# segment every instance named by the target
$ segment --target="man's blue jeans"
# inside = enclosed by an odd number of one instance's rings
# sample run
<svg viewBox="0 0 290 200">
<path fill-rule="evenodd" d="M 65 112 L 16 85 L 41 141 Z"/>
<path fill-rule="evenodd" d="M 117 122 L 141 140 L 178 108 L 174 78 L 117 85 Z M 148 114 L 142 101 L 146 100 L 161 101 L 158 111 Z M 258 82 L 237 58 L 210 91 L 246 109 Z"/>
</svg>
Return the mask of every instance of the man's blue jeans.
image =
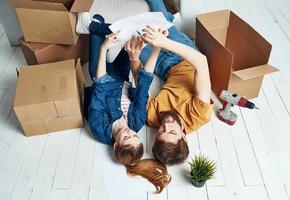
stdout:
<svg viewBox="0 0 290 200">
<path fill-rule="evenodd" d="M 166 80 L 167 74 L 170 68 L 175 65 L 181 62 L 182 58 L 176 54 L 172 52 L 166 51 L 161 51 L 157 61 L 156 67 L 155 68 L 154 73 L 164 80 Z M 179 42 L 197 49 L 195 45 L 192 40 L 189 39 L 185 34 L 180 31 L 174 26 L 168 30 L 169 34 L 168 38 L 175 41 Z M 148 3 L 151 11 L 154 12 L 162 12 L 167 20 L 167 21 L 172 22 L 174 18 L 172 14 L 166 10 L 166 8 L 162 0 L 146 0 Z M 151 45 L 147 45 L 142 51 L 140 58 L 143 64 L 145 64 L 148 59 L 150 55 L 152 50 L 152 46 Z"/>
</svg>

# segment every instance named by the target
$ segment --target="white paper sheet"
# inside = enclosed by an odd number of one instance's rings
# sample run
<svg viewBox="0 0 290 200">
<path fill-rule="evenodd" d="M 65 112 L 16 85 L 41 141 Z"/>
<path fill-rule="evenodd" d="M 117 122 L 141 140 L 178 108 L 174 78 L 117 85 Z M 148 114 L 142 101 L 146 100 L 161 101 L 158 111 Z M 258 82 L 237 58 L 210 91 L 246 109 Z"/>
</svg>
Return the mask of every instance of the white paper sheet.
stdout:
<svg viewBox="0 0 290 200">
<path fill-rule="evenodd" d="M 166 19 L 162 12 L 147 12 L 145 13 L 144 13 L 132 16 L 118 20 L 110 26 L 108 27 L 110 28 L 112 32 L 117 32 L 115 31 L 121 30 L 119 37 L 120 42 L 123 43 L 127 42 L 133 35 L 139 36 L 138 35 L 137 31 L 142 34 L 142 29 L 147 25 L 153 26 L 155 28 L 165 28 L 167 29 L 174 25 L 166 20 Z"/>
</svg>

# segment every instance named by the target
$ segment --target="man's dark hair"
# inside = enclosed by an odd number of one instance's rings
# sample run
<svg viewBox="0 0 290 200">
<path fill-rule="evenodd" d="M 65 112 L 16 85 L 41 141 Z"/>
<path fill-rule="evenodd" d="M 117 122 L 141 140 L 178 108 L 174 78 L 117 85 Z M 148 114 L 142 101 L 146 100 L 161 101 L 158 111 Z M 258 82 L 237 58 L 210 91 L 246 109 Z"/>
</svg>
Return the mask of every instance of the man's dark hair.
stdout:
<svg viewBox="0 0 290 200">
<path fill-rule="evenodd" d="M 178 140 L 177 144 L 166 142 L 162 140 L 159 140 L 156 138 L 155 142 L 152 149 L 153 154 L 154 158 L 158 160 L 160 163 L 165 164 L 175 164 L 183 162 L 187 157 L 189 153 L 189 149 L 186 141 L 182 138 L 179 140 Z"/>
</svg>

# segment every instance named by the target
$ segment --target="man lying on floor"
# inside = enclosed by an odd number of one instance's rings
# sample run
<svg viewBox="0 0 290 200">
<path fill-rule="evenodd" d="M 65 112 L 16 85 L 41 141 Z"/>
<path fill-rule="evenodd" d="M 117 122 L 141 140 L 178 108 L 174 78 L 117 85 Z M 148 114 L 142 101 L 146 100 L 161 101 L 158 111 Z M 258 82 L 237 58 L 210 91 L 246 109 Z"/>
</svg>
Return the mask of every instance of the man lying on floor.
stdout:
<svg viewBox="0 0 290 200">
<path fill-rule="evenodd" d="M 209 121 L 211 117 L 212 105 L 210 102 L 211 86 L 207 61 L 206 57 L 197 50 L 195 44 L 183 33 L 174 26 L 169 29 L 168 38 L 161 34 L 152 27 L 148 27 L 143 30 L 145 33 L 142 37 L 144 40 L 153 45 L 166 49 L 160 52 L 154 72 L 158 76 L 166 82 L 157 96 L 148 99 L 147 108 L 147 122 L 150 126 L 154 126 L 158 129 L 155 142 L 153 146 L 153 156 L 163 164 L 173 164 L 183 162 L 187 157 L 189 153 L 186 137 L 186 135 L 196 130 Z M 168 21 L 172 22 L 174 18 L 172 14 L 166 10 L 162 0 L 147 0 L 151 10 L 155 12 L 158 11 L 162 12 Z M 144 64 L 152 51 L 152 46 L 148 45 L 141 52 L 140 59 Z M 140 60 L 137 58 L 135 64 L 131 70 L 136 73 L 140 68 Z M 167 6 L 175 2 L 172 0 L 165 0 L 167 7 L 176 8 L 176 4 L 172 6 Z"/>
</svg>

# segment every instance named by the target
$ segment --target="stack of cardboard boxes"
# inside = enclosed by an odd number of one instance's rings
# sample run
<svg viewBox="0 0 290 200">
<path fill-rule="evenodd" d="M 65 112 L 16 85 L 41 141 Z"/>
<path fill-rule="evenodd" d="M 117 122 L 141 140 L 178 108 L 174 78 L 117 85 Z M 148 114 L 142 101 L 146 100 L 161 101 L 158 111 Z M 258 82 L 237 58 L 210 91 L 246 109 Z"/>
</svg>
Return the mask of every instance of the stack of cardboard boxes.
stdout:
<svg viewBox="0 0 290 200">
<path fill-rule="evenodd" d="M 26 136 L 30 136 L 48 133 L 50 132 L 82 127 L 83 123 L 81 100 L 84 84 L 81 64 L 88 62 L 89 40 L 89 35 L 83 35 L 79 36 L 75 31 L 77 20 L 77 12 L 82 12 L 89 11 L 93 0 L 11 0 L 12 4 L 15 8 L 22 32 L 24 36 L 19 39 L 20 44 L 28 65 L 34 66 L 20 67 L 17 71 L 18 76 L 14 104 L 14 109 L 23 130 Z"/>
<path fill-rule="evenodd" d="M 16 92 L 14 103 L 14 109 L 24 131 L 27 136 L 35 135 L 84 126 L 81 110 L 81 98 L 85 81 L 80 64 L 87 62 L 89 49 L 88 36 L 78 36 L 75 31 L 77 20 L 76 12 L 88 12 L 94 0 L 11 0 L 15 8 L 24 37 L 19 39 L 23 52 L 28 64 L 33 66 L 18 69 L 18 76 Z M 271 48 L 271 44 L 267 41 L 249 25 L 230 10 L 219 11 L 197 15 L 196 26 L 196 43 L 198 47 L 208 58 L 210 75 L 213 92 L 218 93 L 222 90 L 229 90 L 249 98 L 258 97 L 264 75 L 278 70 L 268 64 Z"/>
</svg>

